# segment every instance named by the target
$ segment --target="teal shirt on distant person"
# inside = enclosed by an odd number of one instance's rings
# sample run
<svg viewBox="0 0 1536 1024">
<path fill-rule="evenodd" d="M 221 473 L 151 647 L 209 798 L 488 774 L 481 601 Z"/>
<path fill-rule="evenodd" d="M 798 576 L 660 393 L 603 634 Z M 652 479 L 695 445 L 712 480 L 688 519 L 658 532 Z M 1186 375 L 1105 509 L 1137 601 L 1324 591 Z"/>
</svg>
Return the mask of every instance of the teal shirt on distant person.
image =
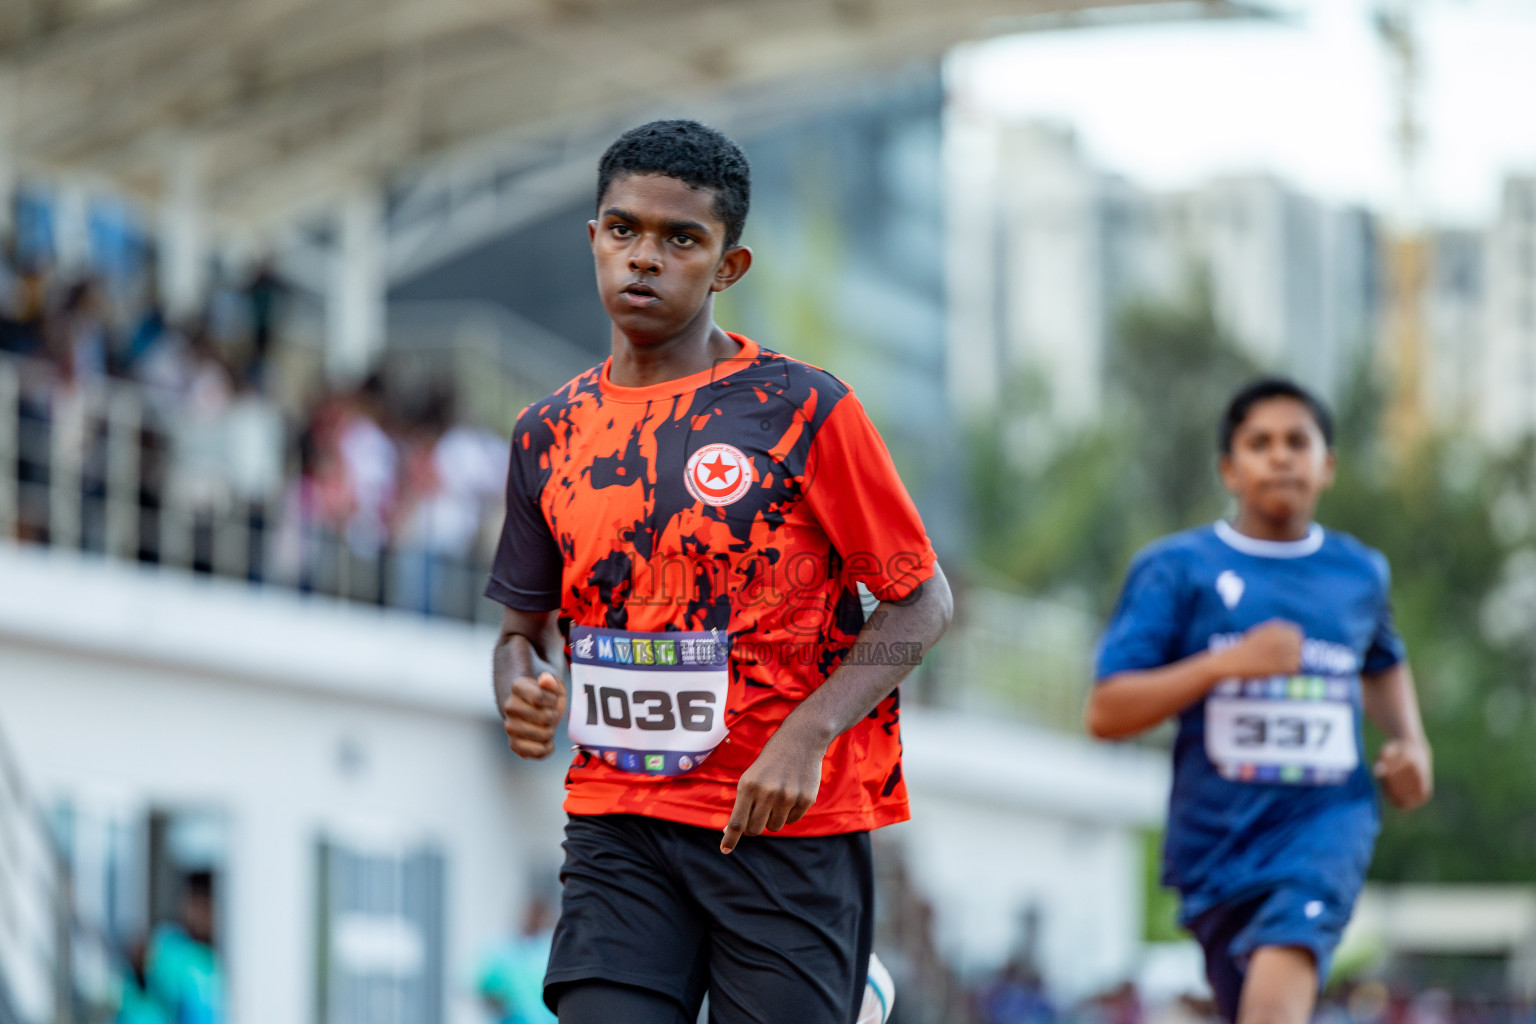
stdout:
<svg viewBox="0 0 1536 1024">
<path fill-rule="evenodd" d="M 545 1005 L 543 999 L 543 982 L 550 956 L 553 933 L 545 933 L 502 943 L 490 950 L 483 960 L 476 981 L 477 992 L 482 998 L 505 1010 L 496 1024 L 556 1024 L 557 1018 Z"/>
<path fill-rule="evenodd" d="M 112 1020 L 112 1024 L 174 1024 L 170 1015 L 159 1003 L 154 1000 L 134 981 L 129 980 L 123 987 L 117 1011 Z"/>
<path fill-rule="evenodd" d="M 211 947 L 190 937 L 183 929 L 174 925 L 163 925 L 155 930 L 146 961 L 147 988 L 150 994 L 171 1010 L 171 1024 L 225 1024 L 223 977 L 217 954 Z"/>
</svg>

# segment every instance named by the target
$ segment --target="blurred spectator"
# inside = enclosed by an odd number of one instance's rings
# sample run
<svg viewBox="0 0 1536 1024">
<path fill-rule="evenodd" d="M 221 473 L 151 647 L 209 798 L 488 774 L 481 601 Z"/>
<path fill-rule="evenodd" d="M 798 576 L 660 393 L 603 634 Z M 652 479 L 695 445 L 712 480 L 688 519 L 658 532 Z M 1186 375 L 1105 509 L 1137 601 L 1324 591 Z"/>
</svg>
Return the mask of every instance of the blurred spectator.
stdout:
<svg viewBox="0 0 1536 1024">
<path fill-rule="evenodd" d="M 260 387 L 265 380 L 272 353 L 276 326 L 288 289 L 277 275 L 270 257 L 265 257 L 258 263 L 243 292 L 248 303 L 251 333 L 251 360 L 247 376 Z"/>
<path fill-rule="evenodd" d="M 1156 1024 L 1219 1024 L 1220 1020 L 1213 1001 L 1208 998 L 1202 998 L 1186 994 L 1171 1001 L 1149 1014 L 1149 1020 Z"/>
<path fill-rule="evenodd" d="M 974 999 L 938 948 L 934 936 L 934 906 L 915 884 L 899 846 L 891 845 L 888 853 L 876 857 L 880 872 L 877 883 L 883 896 L 877 903 L 878 917 L 875 946 L 895 981 L 896 994 L 892 1024 L 956 1024 L 973 1020 L 972 1007 Z"/>
<path fill-rule="evenodd" d="M 8 239 L 0 249 L 0 351 L 20 351 L 23 347 L 20 337 L 21 328 L 19 321 L 22 281 L 17 262 L 14 256 L 13 243 Z"/>
<path fill-rule="evenodd" d="M 128 953 L 128 974 L 123 978 L 116 1012 L 112 1019 L 112 1024 L 175 1024 L 168 1010 L 149 992 L 146 969 L 147 943 L 142 938 L 133 944 Z"/>
<path fill-rule="evenodd" d="M 184 389 L 180 395 L 172 427 L 174 460 L 172 484 L 176 499 L 195 514 L 208 514 L 224 506 L 228 497 L 223 431 L 225 419 L 233 399 L 232 379 L 206 330 L 200 329 L 194 332 L 187 346 L 184 365 Z"/>
<path fill-rule="evenodd" d="M 1408 1005 L 1407 1024 L 1454 1024 L 1454 1004 L 1449 992 L 1438 988 L 1424 991 L 1416 995 Z"/>
<path fill-rule="evenodd" d="M 977 1000 L 979 1015 L 984 1024 L 1049 1024 L 1056 1019 L 1056 1007 L 1048 997 L 1039 973 L 1024 957 L 1015 956 L 1007 962 L 1000 973 L 982 991 Z M 1106 1024 L 1121 1024 L 1108 1016 L 1100 1018 Z"/>
<path fill-rule="evenodd" d="M 225 425 L 233 397 L 231 377 L 206 329 L 198 328 L 188 342 L 185 369 L 185 390 L 174 412 L 168 416 L 172 438 L 168 501 L 188 519 L 192 534 L 192 565 L 199 571 L 212 572 L 215 561 L 215 520 L 227 511 L 230 500 Z"/>
<path fill-rule="evenodd" d="M 1366 981 L 1345 990 L 1342 1001 L 1347 1019 L 1353 1024 L 1384 1024 L 1391 1003 L 1390 994 L 1386 986 L 1378 981 Z"/>
<path fill-rule="evenodd" d="M 544 898 L 536 898 L 528 906 L 519 935 L 491 948 L 482 959 L 475 982 L 476 990 L 495 1024 L 554 1024 L 557 1017 L 546 1008 L 542 997 L 543 981 L 550 954 L 555 916 L 552 904 Z"/>
<path fill-rule="evenodd" d="M 443 612 L 460 615 L 471 605 L 478 587 L 474 569 L 484 522 L 497 517 L 504 490 L 509 452 L 506 442 L 490 432 L 456 422 L 451 394 L 439 388 L 402 443 L 400 487 L 394 518 L 394 544 L 398 553 L 396 591 L 398 604 L 428 613 Z"/>
<path fill-rule="evenodd" d="M 48 343 L 54 351 L 54 357 L 66 380 L 74 384 L 82 384 L 105 377 L 110 346 L 106 318 L 105 301 L 98 284 L 93 278 L 87 277 L 73 283 L 66 292 L 59 315 L 51 321 Z"/>
<path fill-rule="evenodd" d="M 223 973 L 220 958 L 214 947 L 215 909 L 212 873 L 200 870 L 189 875 L 185 879 L 178 923 L 162 925 L 155 930 L 145 962 L 146 988 L 151 997 L 166 1009 L 173 1024 L 223 1024 L 225 1019 Z"/>
<path fill-rule="evenodd" d="M 343 413 L 340 401 L 328 396 L 316 404 L 298 438 L 299 475 L 287 484 L 283 498 L 279 532 L 274 545 L 274 559 L 282 576 L 295 581 L 304 592 L 319 589 L 325 559 L 338 553 L 342 531 L 351 517 L 353 505 L 351 489 L 336 441 Z"/>
<path fill-rule="evenodd" d="M 376 557 L 383 549 L 388 538 L 387 522 L 395 496 L 398 458 L 395 444 L 385 431 L 386 405 L 382 377 L 376 373 L 369 376 L 344 403 L 335 441 L 351 497 L 351 515 L 346 527 L 346 538 L 351 551 L 360 557 Z"/>
<path fill-rule="evenodd" d="M 0 350 L 23 355 L 33 355 L 41 350 L 45 331 L 46 297 L 47 287 L 43 268 L 34 263 L 17 259 L 13 247 L 5 250 L 3 281 L 0 292 Z"/>
<path fill-rule="evenodd" d="M 121 366 L 124 372 L 130 376 L 139 377 L 141 365 L 148 355 L 154 350 L 168 330 L 169 326 L 157 288 L 153 287 L 143 312 L 137 319 L 129 335 L 126 347 L 121 358 Z"/>
<path fill-rule="evenodd" d="M 245 528 L 247 577 L 254 582 L 263 579 L 266 560 L 264 540 L 272 504 L 282 489 L 284 426 L 279 408 L 259 393 L 256 380 L 248 375 L 240 384 L 224 418 L 224 464 L 234 508 L 234 517 Z"/>
<path fill-rule="evenodd" d="M 1087 1002 L 1081 1015 L 1086 1022 L 1090 1021 L 1094 1024 L 1143 1024 L 1145 1014 L 1135 985 L 1128 981 L 1096 996 Z"/>
</svg>

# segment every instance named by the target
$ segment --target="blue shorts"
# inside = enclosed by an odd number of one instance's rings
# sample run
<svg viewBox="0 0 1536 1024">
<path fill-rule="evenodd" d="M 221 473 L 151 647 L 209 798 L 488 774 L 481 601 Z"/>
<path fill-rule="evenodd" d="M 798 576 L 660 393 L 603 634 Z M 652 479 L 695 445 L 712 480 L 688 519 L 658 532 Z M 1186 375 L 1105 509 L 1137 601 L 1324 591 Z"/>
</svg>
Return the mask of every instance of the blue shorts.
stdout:
<svg viewBox="0 0 1536 1024">
<path fill-rule="evenodd" d="M 1193 919 L 1188 926 L 1204 949 L 1207 975 L 1223 1018 L 1235 1022 L 1250 956 L 1262 946 L 1302 947 L 1313 954 L 1320 986 L 1326 980 L 1333 955 L 1354 907 L 1351 903 L 1340 903 L 1309 890 L 1283 887 L 1243 896 L 1218 905 Z"/>
</svg>

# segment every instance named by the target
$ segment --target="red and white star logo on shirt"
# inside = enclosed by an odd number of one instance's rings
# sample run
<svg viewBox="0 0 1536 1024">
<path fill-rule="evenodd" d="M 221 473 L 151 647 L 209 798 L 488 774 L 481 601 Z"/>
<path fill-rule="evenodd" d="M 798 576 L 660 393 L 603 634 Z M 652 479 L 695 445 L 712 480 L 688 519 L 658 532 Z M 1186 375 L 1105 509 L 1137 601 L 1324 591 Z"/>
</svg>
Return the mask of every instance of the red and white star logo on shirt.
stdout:
<svg viewBox="0 0 1536 1024">
<path fill-rule="evenodd" d="M 713 506 L 728 505 L 740 499 L 752 485 L 752 462 L 745 454 L 731 444 L 715 443 L 700 447 L 688 460 L 685 471 L 685 483 L 691 495 L 697 500 Z"/>
</svg>

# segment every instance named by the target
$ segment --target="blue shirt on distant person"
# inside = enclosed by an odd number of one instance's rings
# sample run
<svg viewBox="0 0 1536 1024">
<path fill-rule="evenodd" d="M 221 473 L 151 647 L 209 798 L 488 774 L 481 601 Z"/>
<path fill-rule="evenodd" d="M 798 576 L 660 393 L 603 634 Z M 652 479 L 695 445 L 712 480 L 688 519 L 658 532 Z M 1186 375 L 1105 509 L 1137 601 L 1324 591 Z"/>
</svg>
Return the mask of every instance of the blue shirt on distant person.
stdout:
<svg viewBox="0 0 1536 1024">
<path fill-rule="evenodd" d="M 1305 884 L 1349 907 L 1362 885 L 1380 823 L 1377 800 L 1361 737 L 1361 673 L 1381 673 L 1406 656 L 1392 621 L 1387 560 L 1352 537 L 1314 525 L 1306 539 L 1285 542 L 1256 540 L 1221 522 L 1162 538 L 1137 555 L 1099 650 L 1096 676 L 1100 681 L 1120 672 L 1156 668 L 1233 642 L 1246 630 L 1277 617 L 1295 623 L 1305 635 L 1298 676 L 1225 681 L 1179 715 L 1162 881 L 1181 891 L 1184 922 L 1226 901 L 1283 884 Z"/>
</svg>

